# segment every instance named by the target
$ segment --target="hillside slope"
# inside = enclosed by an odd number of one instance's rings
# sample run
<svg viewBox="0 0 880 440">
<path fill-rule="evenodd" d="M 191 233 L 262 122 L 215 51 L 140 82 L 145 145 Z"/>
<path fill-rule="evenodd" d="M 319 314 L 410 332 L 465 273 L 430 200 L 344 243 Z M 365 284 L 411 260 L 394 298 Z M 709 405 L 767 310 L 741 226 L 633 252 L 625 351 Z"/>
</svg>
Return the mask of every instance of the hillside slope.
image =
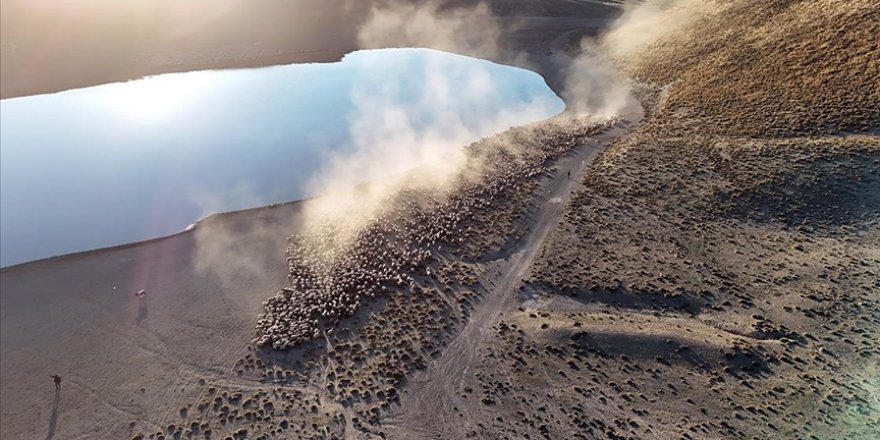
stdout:
<svg viewBox="0 0 880 440">
<path fill-rule="evenodd" d="M 876 135 L 880 122 L 877 27 L 880 7 L 870 2 L 738 0 L 717 9 L 622 61 L 630 73 L 645 84 L 643 99 L 649 115 L 636 132 L 606 149 L 583 179 L 583 189 L 573 197 L 563 221 L 550 238 L 522 296 L 526 315 L 510 319 L 525 331 L 517 344 L 555 345 L 546 333 L 553 330 L 579 360 L 550 367 L 561 374 L 539 388 L 570 389 L 585 396 L 578 405 L 605 409 L 602 415 L 590 414 L 589 438 L 647 437 L 674 438 L 870 438 L 880 432 L 880 344 L 880 138 Z"/>
</svg>

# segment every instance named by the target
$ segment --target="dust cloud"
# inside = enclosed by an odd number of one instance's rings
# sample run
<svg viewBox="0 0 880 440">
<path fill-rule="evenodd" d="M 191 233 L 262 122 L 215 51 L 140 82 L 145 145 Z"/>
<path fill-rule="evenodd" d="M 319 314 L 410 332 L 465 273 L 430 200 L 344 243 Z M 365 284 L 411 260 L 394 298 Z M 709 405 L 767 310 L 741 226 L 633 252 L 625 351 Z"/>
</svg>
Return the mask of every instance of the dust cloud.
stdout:
<svg viewBox="0 0 880 440">
<path fill-rule="evenodd" d="M 665 37 L 686 29 L 693 21 L 710 13 L 718 10 L 721 6 L 713 0 L 649 0 L 644 2 L 631 4 L 624 7 L 624 12 L 602 36 L 600 46 L 612 58 L 621 63 L 626 63 L 641 55 L 654 43 Z"/>
<path fill-rule="evenodd" d="M 561 92 L 562 98 L 566 101 L 569 112 L 579 119 L 590 118 L 611 119 L 623 114 L 628 107 L 636 104 L 633 96 L 629 79 L 622 75 L 608 57 L 597 50 L 593 41 L 585 38 L 581 43 L 581 54 L 567 61 L 562 69 L 565 78 Z"/>
<path fill-rule="evenodd" d="M 494 59 L 499 53 L 498 43 L 501 33 L 501 27 L 488 6 L 483 2 L 467 7 L 445 7 L 442 2 L 432 1 L 416 4 L 400 1 L 385 1 L 373 5 L 366 21 L 359 30 L 358 41 L 362 48 L 407 47 L 424 47 L 476 57 Z"/>
<path fill-rule="evenodd" d="M 320 225 L 325 232 L 328 227 L 346 243 L 402 189 L 431 191 L 435 196 L 455 186 L 464 168 L 477 175 L 472 158 L 467 157 L 463 146 L 482 136 L 502 132 L 511 126 L 531 122 L 546 114 L 547 103 L 533 102 L 496 112 L 475 112 L 469 116 L 457 96 L 467 96 L 476 103 L 494 87 L 487 72 L 469 67 L 467 72 L 458 71 L 461 67 L 453 63 L 436 62 L 430 64 L 424 73 L 425 83 L 417 104 L 408 107 L 396 99 L 393 86 L 378 86 L 367 81 L 352 92 L 356 108 L 346 127 L 354 144 L 340 153 L 326 158 L 324 165 L 310 183 L 308 192 L 325 195 L 308 203 L 308 224 Z M 454 53 L 489 59 L 514 59 L 518 56 L 500 49 L 501 25 L 485 3 L 460 7 L 447 7 L 441 2 L 432 1 L 416 4 L 388 0 L 373 6 L 357 37 L 362 48 L 395 47 L 428 47 Z M 585 52 L 574 60 L 564 60 L 566 78 L 562 95 L 568 110 L 591 120 L 616 117 L 631 101 L 628 83 L 608 61 L 596 52 Z M 413 122 L 427 119 L 435 122 L 427 126 L 420 126 Z M 406 178 L 386 178 L 405 174 Z M 372 184 L 357 186 L 369 180 Z"/>
<path fill-rule="evenodd" d="M 536 115 L 546 114 L 547 102 L 531 102 L 494 112 L 468 113 L 457 96 L 478 97 L 491 92 L 494 85 L 485 71 L 471 67 L 462 72 L 456 63 L 432 62 L 424 72 L 424 87 L 415 103 L 401 102 L 393 84 L 379 84 L 367 78 L 353 88 L 352 97 L 355 106 L 344 129 L 350 134 L 351 144 L 337 153 L 328 155 L 307 186 L 308 194 L 322 194 L 303 203 L 303 237 L 310 235 L 308 229 L 315 228 L 314 236 L 327 237 L 330 230 L 334 237 L 336 255 L 405 188 L 409 196 L 419 191 L 441 196 L 463 178 L 479 179 L 479 159 L 468 155 L 463 146 L 478 138 L 539 119 Z M 625 58 L 635 56 L 663 36 L 680 29 L 696 15 L 689 8 L 696 0 L 650 1 L 631 6 L 596 39 L 582 39 L 579 54 L 557 53 L 555 62 L 564 74 L 560 95 L 566 102 L 566 116 L 593 122 L 617 118 L 635 102 L 631 92 L 631 80 L 618 68 Z M 358 40 L 362 48 L 425 47 L 479 58 L 515 60 L 525 60 L 501 49 L 500 40 L 504 29 L 485 3 L 462 7 L 447 7 L 437 0 L 415 4 L 398 1 L 384 1 L 373 5 L 359 31 Z M 211 255 L 230 255 L 213 242 L 209 246 Z M 504 144 L 503 133 L 492 139 Z M 427 125 L 418 123 L 425 120 L 434 121 Z"/>
<path fill-rule="evenodd" d="M 428 191 L 441 196 L 458 182 L 465 165 L 474 166 L 473 158 L 467 157 L 464 146 L 480 138 L 504 131 L 508 128 L 542 119 L 558 111 L 558 100 L 539 97 L 526 100 L 511 100 L 498 109 L 489 107 L 506 92 L 493 83 L 488 64 L 476 64 L 468 60 L 445 56 L 429 58 L 421 73 L 425 79 L 415 93 L 415 99 L 407 97 L 384 79 L 384 66 L 377 66 L 376 71 L 366 70 L 352 92 L 353 110 L 349 116 L 347 130 L 352 143 L 325 156 L 319 169 L 309 182 L 307 193 L 323 195 L 306 205 L 310 223 L 325 225 L 329 222 L 334 223 L 335 233 L 352 236 L 401 190 Z"/>
</svg>

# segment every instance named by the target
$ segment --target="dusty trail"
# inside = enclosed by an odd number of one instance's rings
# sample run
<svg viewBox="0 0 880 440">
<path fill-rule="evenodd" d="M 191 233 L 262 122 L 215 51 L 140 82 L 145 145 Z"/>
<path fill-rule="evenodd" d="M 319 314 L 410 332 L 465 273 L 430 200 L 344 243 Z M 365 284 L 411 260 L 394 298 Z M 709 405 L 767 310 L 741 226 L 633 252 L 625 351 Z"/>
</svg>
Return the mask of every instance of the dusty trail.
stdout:
<svg viewBox="0 0 880 440">
<path fill-rule="evenodd" d="M 401 395 L 400 407 L 386 419 L 386 427 L 391 431 L 407 431 L 394 434 L 393 438 L 427 437 L 441 435 L 451 438 L 463 438 L 467 429 L 467 403 L 461 396 L 463 379 L 477 360 L 480 348 L 485 335 L 504 313 L 516 308 L 516 290 L 522 278 L 538 254 L 549 232 L 556 226 L 573 191 L 577 187 L 585 170 L 594 157 L 613 140 L 629 132 L 642 118 L 641 108 L 636 105 L 624 117 L 622 122 L 575 148 L 572 153 L 558 162 L 536 202 L 536 212 L 530 218 L 529 233 L 516 245 L 511 256 L 487 263 L 487 273 L 483 281 L 489 288 L 486 297 L 478 304 L 465 328 L 447 346 L 440 357 L 432 361 L 425 370 L 410 377 L 410 382 Z"/>
</svg>

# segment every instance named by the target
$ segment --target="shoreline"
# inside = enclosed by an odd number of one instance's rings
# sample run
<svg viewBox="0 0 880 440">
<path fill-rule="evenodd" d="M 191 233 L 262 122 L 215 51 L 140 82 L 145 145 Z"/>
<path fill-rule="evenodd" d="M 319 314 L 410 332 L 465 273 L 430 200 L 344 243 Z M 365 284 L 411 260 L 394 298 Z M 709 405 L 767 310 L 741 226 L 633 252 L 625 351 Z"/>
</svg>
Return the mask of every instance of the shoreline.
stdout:
<svg viewBox="0 0 880 440">
<path fill-rule="evenodd" d="M 447 49 L 434 48 L 428 45 L 422 46 L 399 45 L 382 47 L 354 47 L 346 49 L 321 49 L 255 58 L 245 58 L 213 63 L 188 63 L 155 65 L 131 75 L 108 78 L 94 81 L 77 83 L 58 87 L 39 88 L 29 91 L 7 93 L 0 96 L 0 100 L 14 99 L 34 96 L 49 95 L 93 87 L 131 82 L 162 75 L 206 71 L 244 70 L 266 68 L 296 64 L 320 64 L 341 62 L 346 56 L 361 51 L 392 49 L 426 49 L 487 61 L 492 63 L 526 70 L 540 75 L 548 87 L 565 103 L 565 98 L 561 96 L 562 88 L 559 69 L 551 64 L 524 62 L 514 51 L 497 56 L 481 56 L 477 54 L 469 54 Z M 586 27 L 571 30 L 559 35 L 558 39 L 564 39 L 570 32 L 586 29 Z M 327 57 L 311 57 L 315 53 L 328 53 Z M 553 41 L 558 45 L 563 41 Z M 588 27 L 599 27 L 592 24 Z"/>
<path fill-rule="evenodd" d="M 318 64 L 339 62 L 349 54 L 363 49 L 355 48 L 350 50 L 320 49 L 289 53 L 256 58 L 248 58 L 212 63 L 197 63 L 163 64 L 151 66 L 135 74 L 117 78 L 110 78 L 66 86 L 43 88 L 37 88 L 32 91 L 13 92 L 0 96 L 0 100 L 22 98 L 34 96 L 47 95 L 111 84 L 120 84 L 166 74 L 185 73 L 210 70 L 240 70 L 264 68 L 294 64 Z M 327 53 L 327 57 L 313 57 L 312 53 Z"/>
<path fill-rule="evenodd" d="M 26 266 L 36 266 L 42 264 L 49 264 L 92 255 L 98 255 L 115 251 L 122 250 L 155 243 L 195 233 L 201 227 L 205 227 L 208 223 L 228 221 L 239 215 L 253 215 L 267 212 L 273 209 L 282 208 L 295 209 L 300 208 L 302 204 L 330 195 L 332 193 L 321 193 L 299 199 L 235 210 L 214 213 L 198 219 L 179 231 L 157 237 L 143 239 L 114 245 L 106 246 L 46 257 L 14 264 L 9 266 L 0 267 L 0 275 L 19 270 L 26 270 Z M 523 125 L 510 127 L 510 129 L 545 123 L 566 116 L 568 110 L 563 110 L 559 114 Z M 353 188 L 365 187 L 382 181 L 401 177 L 392 175 L 362 183 Z M 505 132 L 501 130 L 486 137 L 493 137 Z M 415 168 L 402 174 L 406 174 L 419 169 Z M 464 148 L 468 145 L 463 145 L 458 148 Z"/>
<path fill-rule="evenodd" d="M 547 86 L 565 105 L 562 111 L 555 115 L 520 126 L 511 126 L 510 129 L 534 124 L 538 124 L 564 116 L 570 111 L 571 103 L 567 102 L 559 86 L 554 87 L 556 81 L 552 81 L 545 72 L 548 66 L 524 66 L 528 63 L 508 63 L 490 58 L 482 58 L 455 52 L 449 52 L 427 47 L 422 48 L 406 47 L 388 48 L 358 48 L 342 54 L 338 59 L 327 61 L 313 61 L 295 62 L 283 64 L 229 66 L 217 68 L 208 67 L 177 71 L 165 71 L 123 81 L 104 83 L 55 91 L 15 97 L 5 97 L 1 99 L 12 99 L 58 93 L 74 90 L 110 84 L 119 84 L 130 81 L 134 81 L 154 76 L 175 73 L 183 73 L 207 70 L 237 70 L 267 68 L 292 64 L 308 64 L 341 62 L 346 56 L 361 51 L 408 48 L 434 50 L 458 56 L 462 56 L 490 62 L 495 64 L 522 69 L 539 75 Z M 183 229 L 169 234 L 89 249 L 81 250 L 17 263 L 7 266 L 0 267 L 0 273 L 6 273 L 21 269 L 28 265 L 66 260 L 72 258 L 134 247 L 173 238 L 193 231 L 201 225 L 215 217 L 237 215 L 305 202 L 312 199 L 321 197 L 325 194 L 317 194 L 307 197 L 276 203 L 235 210 L 218 212 L 196 219 Z M 488 137 L 495 136 L 502 132 L 491 133 Z M 372 182 L 364 182 L 363 185 L 368 185 Z M 459 147 L 464 148 L 466 144 Z"/>
</svg>

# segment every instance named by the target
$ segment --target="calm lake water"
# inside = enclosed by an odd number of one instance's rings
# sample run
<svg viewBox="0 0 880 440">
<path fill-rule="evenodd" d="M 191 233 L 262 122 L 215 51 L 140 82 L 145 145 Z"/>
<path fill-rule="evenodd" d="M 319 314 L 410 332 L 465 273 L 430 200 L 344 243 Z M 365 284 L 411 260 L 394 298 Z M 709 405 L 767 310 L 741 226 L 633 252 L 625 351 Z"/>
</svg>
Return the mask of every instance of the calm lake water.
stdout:
<svg viewBox="0 0 880 440">
<path fill-rule="evenodd" d="M 485 61 L 425 49 L 389 49 L 356 52 L 333 64 L 298 64 L 265 68 L 165 74 L 134 81 L 0 101 L 0 267 L 41 258 L 146 239 L 177 232 L 205 215 L 294 200 L 321 192 L 320 176 L 332 163 L 348 157 L 369 158 L 383 165 L 354 169 L 360 182 L 412 167 L 495 132 L 557 114 L 565 106 L 537 73 Z"/>
</svg>

